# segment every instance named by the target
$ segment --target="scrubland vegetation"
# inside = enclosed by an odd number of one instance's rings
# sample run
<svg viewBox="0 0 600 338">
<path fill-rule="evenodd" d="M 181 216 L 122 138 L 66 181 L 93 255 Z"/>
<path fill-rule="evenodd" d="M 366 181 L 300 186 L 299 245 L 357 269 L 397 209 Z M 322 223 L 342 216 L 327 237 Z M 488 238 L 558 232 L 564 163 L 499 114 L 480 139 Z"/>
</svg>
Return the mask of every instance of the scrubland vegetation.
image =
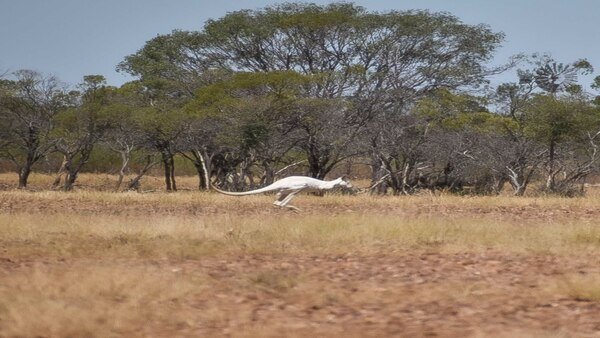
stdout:
<svg viewBox="0 0 600 338">
<path fill-rule="evenodd" d="M 600 135 L 600 76 L 587 89 L 576 77 L 595 73 L 586 58 L 558 61 L 547 55 L 517 55 L 501 65 L 489 65 L 505 36 L 484 25 L 470 25 L 449 14 L 415 10 L 376 13 L 349 3 L 323 5 L 286 3 L 261 9 L 234 12 L 207 22 L 200 31 L 174 31 L 149 40 L 115 67 L 134 79 L 119 86 L 109 85 L 101 74 L 86 75 L 80 85 L 63 84 L 56 77 L 25 69 L 0 74 L 0 337 L 227 336 L 269 337 L 306 336 L 593 337 L 600 333 L 600 193 L 592 183 L 600 172 L 598 146 Z M 348 173 L 362 190 L 298 196 L 294 202 L 304 211 L 295 213 L 272 206 L 273 196 L 228 197 L 211 192 L 211 184 L 230 191 L 251 190 L 296 173 L 320 179 Z M 514 82 L 490 85 L 490 78 L 502 72 L 514 72 Z"/>
<path fill-rule="evenodd" d="M 25 69 L 3 74 L 0 80 L 0 169 L 16 171 L 18 187 L 27 188 L 31 172 L 57 173 L 53 187 L 71 191 L 83 172 L 114 172 L 120 177 L 113 184 L 115 190 L 139 190 L 140 179 L 154 169 L 162 170 L 164 190 L 178 191 L 177 169 L 183 165 L 197 177 L 196 189 L 209 191 L 211 183 L 228 190 L 246 190 L 272 183 L 274 179 L 295 173 L 322 179 L 336 171 L 353 174 L 359 165 L 380 194 L 410 195 L 424 190 L 443 189 L 455 192 L 494 195 L 509 187 L 514 195 L 523 196 L 533 184 L 548 194 L 582 196 L 588 177 L 599 173 L 598 139 L 600 135 L 599 76 L 591 83 L 580 83 L 577 76 L 594 76 L 594 67 L 582 56 L 573 60 L 555 60 L 549 54 L 517 55 L 501 63 L 490 64 L 505 36 L 485 25 L 469 25 L 449 13 L 433 13 L 425 10 L 373 12 L 350 3 L 315 4 L 287 3 L 259 9 L 237 11 L 207 22 L 200 31 L 175 31 L 152 38 L 115 67 L 134 79 L 117 87 L 109 85 L 102 74 L 85 75 L 80 85 L 64 84 L 56 77 Z M 489 84 L 497 73 L 512 73 L 512 82 Z"/>
</svg>

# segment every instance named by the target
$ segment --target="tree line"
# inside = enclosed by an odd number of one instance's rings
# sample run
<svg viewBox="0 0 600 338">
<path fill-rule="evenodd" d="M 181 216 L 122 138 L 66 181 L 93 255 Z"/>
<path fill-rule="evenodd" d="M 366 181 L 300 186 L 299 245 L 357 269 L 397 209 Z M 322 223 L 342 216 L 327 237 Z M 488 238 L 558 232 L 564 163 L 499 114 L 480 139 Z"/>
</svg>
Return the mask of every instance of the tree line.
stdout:
<svg viewBox="0 0 600 338">
<path fill-rule="evenodd" d="M 584 59 L 562 63 L 544 55 L 514 57 L 505 65 L 494 67 L 488 65 L 505 37 L 484 25 L 468 25 L 449 14 L 416 10 L 376 13 L 346 2 L 324 5 L 289 3 L 256 10 L 241 10 L 207 22 L 201 31 L 176 31 L 153 38 L 119 64 L 116 69 L 135 78 L 119 87 L 108 86 L 103 75 L 89 75 L 73 90 L 54 77 L 25 69 L 0 78 L 0 158 L 17 170 L 19 188 L 26 187 L 30 173 L 42 160 L 56 153 L 62 157 L 54 187 L 71 191 L 81 170 L 93 170 L 88 163 L 93 150 L 101 149 L 118 154 L 121 161 L 115 190 L 139 188 L 141 178 L 154 166 L 163 167 L 166 190 L 176 190 L 175 157 L 188 159 L 198 173 L 198 189 L 209 190 L 211 183 L 229 190 L 245 190 L 270 183 L 289 168 L 320 179 L 342 164 L 362 163 L 370 168 L 373 193 L 410 194 L 423 189 L 442 189 L 462 193 L 496 194 L 509 185 L 515 195 L 523 195 L 532 181 L 539 182 L 545 192 L 571 196 L 582 193 L 586 177 L 598 172 L 598 142 L 600 138 L 600 100 L 577 83 L 577 75 L 593 73 L 593 67 Z M 517 69 L 514 82 L 490 87 L 490 76 Z M 135 161 L 135 176 L 124 185 L 123 180 Z M 600 76 L 591 87 L 600 89 Z"/>
</svg>

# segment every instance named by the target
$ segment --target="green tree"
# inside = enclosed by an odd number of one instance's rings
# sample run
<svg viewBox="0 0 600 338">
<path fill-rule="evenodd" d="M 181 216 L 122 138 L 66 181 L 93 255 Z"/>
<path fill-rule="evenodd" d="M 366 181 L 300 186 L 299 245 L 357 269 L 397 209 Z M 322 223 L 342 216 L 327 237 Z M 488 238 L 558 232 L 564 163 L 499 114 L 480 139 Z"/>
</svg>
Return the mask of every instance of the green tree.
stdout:
<svg viewBox="0 0 600 338">
<path fill-rule="evenodd" d="M 294 72 L 238 73 L 227 80 L 199 89 L 195 100 L 188 105 L 187 110 L 197 118 L 197 127 L 193 128 L 197 137 L 203 137 L 203 142 L 190 142 L 188 147 L 192 154 L 207 150 L 203 145 L 212 145 L 212 153 L 203 155 L 203 158 L 214 159 L 209 170 L 215 172 L 220 183 L 225 184 L 232 179 L 231 188 L 243 189 L 246 183 L 254 184 L 255 169 L 259 169 L 260 184 L 266 184 L 274 180 L 276 166 L 283 164 L 288 165 L 286 157 L 297 143 L 300 137 L 292 120 L 297 117 L 295 110 L 303 85 L 309 81 L 306 77 Z M 231 175 L 237 170 L 238 175 Z"/>
<path fill-rule="evenodd" d="M 170 34 L 158 36 L 150 40 L 136 53 L 128 56 L 116 67 L 118 71 L 127 73 L 138 78 L 145 87 L 163 92 L 173 99 L 188 99 L 194 96 L 196 90 L 204 85 L 213 83 L 224 75 L 218 63 L 214 62 L 207 44 L 205 35 L 200 32 L 175 31 Z"/>
<path fill-rule="evenodd" d="M 184 105 L 192 99 L 197 89 L 205 85 L 212 83 L 225 76 L 221 70 L 212 68 L 213 64 L 204 53 L 204 37 L 200 33 L 175 31 L 168 35 L 159 36 L 147 42 L 145 46 L 136 53 L 127 57 L 119 65 L 117 69 L 135 76 L 140 79 L 129 84 L 129 90 L 138 96 L 132 101 L 136 102 L 141 127 L 146 139 L 146 143 L 151 145 L 161 156 L 164 171 L 166 191 L 177 190 L 175 176 L 175 164 L 174 157 L 181 152 L 180 146 L 187 147 L 190 140 L 199 141 L 187 132 L 193 123 L 187 118 L 181 109 Z M 207 148 L 199 144 L 196 148 L 189 148 L 192 156 L 202 155 L 197 149 Z M 198 168 L 202 168 L 200 158 L 196 158 L 193 162 Z M 204 189 L 209 187 L 208 180 L 200 184 Z M 207 175 L 199 175 L 204 179 Z"/>
<path fill-rule="evenodd" d="M 466 154 L 473 149 L 464 149 L 465 142 L 464 137 L 467 133 L 463 129 L 469 123 L 475 124 L 476 119 L 482 116 L 478 114 L 487 110 L 482 106 L 479 98 L 473 96 L 453 93 L 447 90 L 440 90 L 418 101 L 412 109 L 403 113 L 395 112 L 386 113 L 389 127 L 380 126 L 372 144 L 372 150 L 379 163 L 380 177 L 387 177 L 388 184 L 392 189 L 394 194 L 409 194 L 423 187 L 453 189 L 462 184 L 457 176 L 463 175 L 461 168 L 465 159 L 470 159 L 471 155 Z M 383 185 L 381 193 L 385 191 L 387 185 Z"/>
<path fill-rule="evenodd" d="M 545 145 L 547 150 L 548 156 L 546 189 L 550 192 L 567 193 L 571 185 L 589 174 L 597 160 L 595 143 L 600 129 L 600 112 L 590 104 L 588 100 L 582 97 L 574 96 L 536 95 L 531 101 L 526 110 L 526 133 L 533 139 Z M 585 164 L 578 163 L 577 155 L 585 155 Z M 560 173 L 565 173 L 561 183 L 557 185 L 557 178 Z M 571 158 L 566 155 L 573 155 Z"/>
<path fill-rule="evenodd" d="M 78 104 L 74 107 L 62 111 L 55 116 L 56 127 L 52 134 L 57 140 L 55 147 L 65 157 L 64 167 L 67 174 L 62 188 L 66 191 L 71 191 L 79 173 L 88 161 L 93 149 L 114 123 L 115 117 L 112 111 L 108 109 L 110 97 L 115 88 L 106 86 L 104 77 L 100 75 L 87 75 L 80 86 L 81 90 L 78 94 Z"/>
<path fill-rule="evenodd" d="M 102 144 L 113 152 L 118 153 L 121 159 L 121 164 L 117 174 L 117 181 L 115 187 L 115 192 L 120 190 L 126 172 L 129 168 L 136 154 L 141 153 L 145 154 L 145 164 L 139 173 L 129 184 L 128 189 L 135 189 L 139 188 L 139 182 L 143 175 L 151 168 L 158 163 L 152 155 L 154 149 L 149 146 L 142 127 L 145 116 L 145 110 L 140 108 L 139 96 L 134 83 L 127 83 L 111 92 L 109 102 L 105 108 L 108 114 L 114 117 L 113 122 L 102 138 Z"/>
<path fill-rule="evenodd" d="M 2 130 L 0 134 L 0 157 L 4 157 L 14 164 L 17 170 L 19 178 L 18 183 L 19 188 L 26 188 L 30 174 L 34 165 L 51 152 L 55 144 L 56 140 L 51 137 L 51 133 L 54 127 L 53 119 L 59 111 L 69 104 L 71 97 L 67 94 L 63 85 L 54 76 L 46 76 L 31 70 L 20 70 L 13 73 L 14 80 L 4 80 L 0 82 L 0 125 Z"/>
<path fill-rule="evenodd" d="M 534 177 L 543 161 L 547 152 L 541 144 L 527 133 L 528 121 L 527 109 L 536 88 L 535 82 L 531 81 L 516 83 L 506 83 L 497 87 L 493 97 L 493 101 L 497 109 L 496 114 L 502 118 L 502 123 L 495 124 L 498 133 L 496 141 L 484 142 L 491 157 L 487 162 L 492 163 L 497 169 L 508 181 L 513 189 L 514 195 L 519 196 L 524 195 L 530 183 Z"/>
<path fill-rule="evenodd" d="M 531 61 L 536 67 L 532 70 L 522 70 L 519 72 L 520 84 L 527 85 L 534 89 L 534 85 L 542 91 L 553 97 L 565 92 L 576 94 L 581 91 L 581 87 L 576 84 L 578 74 L 582 74 L 586 75 L 593 72 L 593 66 L 585 59 L 581 59 L 569 64 L 558 63 L 550 57 L 546 55 L 538 55 L 534 54 Z M 546 166 L 546 170 L 548 174 L 546 182 L 546 188 L 551 191 L 554 190 L 554 183 L 557 170 L 555 161 L 558 136 L 549 138 L 548 159 Z M 558 125 L 564 119 L 556 115 Z M 555 125 L 553 133 L 560 133 Z"/>
<path fill-rule="evenodd" d="M 384 112 L 396 113 L 439 88 L 457 88 L 462 86 L 481 84 L 488 71 L 483 66 L 503 36 L 492 32 L 487 27 L 465 25 L 453 16 L 422 11 L 392 12 L 383 14 L 369 13 L 364 8 L 348 4 L 339 3 L 325 6 L 298 4 L 286 4 L 255 11 L 239 11 L 208 23 L 204 30 L 214 50 L 213 57 L 224 61 L 232 69 L 266 72 L 276 70 L 293 70 L 319 79 L 306 87 L 307 96 L 318 98 L 343 99 L 351 105 L 340 105 L 332 101 L 327 107 L 341 106 L 346 110 L 332 110 L 321 107 L 323 114 L 337 113 L 337 119 L 347 123 L 335 139 L 327 135 L 328 130 L 307 130 L 311 141 L 305 145 L 311 175 L 322 178 L 336 164 L 351 153 L 347 151 L 372 120 L 379 117 L 378 127 L 371 130 L 376 133 L 386 127 L 388 135 L 397 129 Z M 388 138 L 375 136 L 385 142 Z"/>
<path fill-rule="evenodd" d="M 311 4 L 290 3 L 257 10 L 236 11 L 216 20 L 209 20 L 201 32 L 177 32 L 152 39 L 137 53 L 126 58 L 119 68 L 145 80 L 159 78 L 172 83 L 180 77 L 197 88 L 210 83 L 216 78 L 232 72 L 259 72 L 292 71 L 312 78 L 303 87 L 301 96 L 307 99 L 301 109 L 297 105 L 298 115 L 307 119 L 297 119 L 299 131 L 304 129 L 307 141 L 301 148 L 306 152 L 310 175 L 322 178 L 337 164 L 354 153 L 353 142 L 363 135 L 369 123 L 379 114 L 387 110 L 396 112 L 440 88 L 454 88 L 480 85 L 490 71 L 483 66 L 502 39 L 502 34 L 493 33 L 486 26 L 467 26 L 451 15 L 416 11 L 380 13 L 370 13 L 361 7 L 345 3 L 336 3 L 323 6 Z M 382 117 L 380 127 L 389 126 Z M 302 123 L 308 120 L 321 122 L 310 124 Z M 332 121 L 339 124 L 327 127 Z M 318 119 L 313 118 L 318 114 L 323 115 Z"/>
</svg>

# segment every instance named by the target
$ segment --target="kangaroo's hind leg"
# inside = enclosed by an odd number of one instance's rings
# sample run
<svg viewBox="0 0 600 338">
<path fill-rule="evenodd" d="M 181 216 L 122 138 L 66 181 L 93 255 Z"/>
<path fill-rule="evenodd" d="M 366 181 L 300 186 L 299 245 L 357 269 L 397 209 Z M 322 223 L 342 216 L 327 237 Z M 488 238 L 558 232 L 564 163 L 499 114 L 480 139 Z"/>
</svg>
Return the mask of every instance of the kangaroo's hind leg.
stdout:
<svg viewBox="0 0 600 338">
<path fill-rule="evenodd" d="M 295 211 L 300 211 L 300 209 L 296 207 L 291 205 L 287 205 L 295 196 L 297 194 L 302 190 L 300 189 L 290 192 L 280 203 L 279 206 L 289 208 Z"/>
<path fill-rule="evenodd" d="M 281 204 L 284 202 L 283 201 L 289 196 L 290 192 L 288 191 L 279 191 L 276 195 L 277 199 L 272 203 L 275 205 L 281 207 L 285 206 Z"/>
</svg>

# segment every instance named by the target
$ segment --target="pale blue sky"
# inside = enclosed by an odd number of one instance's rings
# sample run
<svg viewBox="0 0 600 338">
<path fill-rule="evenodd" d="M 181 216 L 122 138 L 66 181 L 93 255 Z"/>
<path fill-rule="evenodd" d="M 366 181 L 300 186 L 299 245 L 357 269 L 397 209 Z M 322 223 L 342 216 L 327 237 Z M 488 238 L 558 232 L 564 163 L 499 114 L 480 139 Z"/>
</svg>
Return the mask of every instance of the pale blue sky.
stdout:
<svg viewBox="0 0 600 338">
<path fill-rule="evenodd" d="M 169 33 L 172 29 L 199 30 L 207 19 L 220 17 L 231 11 L 247 8 L 256 9 L 279 2 L 270 0 L 221 1 L 191 0 L 52 0 L 0 0 L 0 71 L 26 68 L 54 74 L 69 84 L 79 83 L 85 74 L 101 74 L 107 77 L 110 84 L 118 85 L 128 80 L 126 76 L 115 72 L 115 66 L 127 55 L 133 53 L 143 46 L 144 42 L 159 34 Z M 545 0 L 411 0 L 380 0 L 364 1 L 358 0 L 353 2 L 374 11 L 417 9 L 450 12 L 469 24 L 486 23 L 495 31 L 503 31 L 506 35 L 506 39 L 494 62 L 500 63 L 506 61 L 511 54 L 536 52 L 551 53 L 559 62 L 570 62 L 586 57 L 597 69 L 595 75 L 600 74 L 600 1 L 590 0 L 551 1 Z M 514 74 L 503 75 L 501 80 L 514 80 Z M 324 4 L 331 1 L 309 1 Z M 581 81 L 588 84 L 591 76 Z"/>
</svg>

